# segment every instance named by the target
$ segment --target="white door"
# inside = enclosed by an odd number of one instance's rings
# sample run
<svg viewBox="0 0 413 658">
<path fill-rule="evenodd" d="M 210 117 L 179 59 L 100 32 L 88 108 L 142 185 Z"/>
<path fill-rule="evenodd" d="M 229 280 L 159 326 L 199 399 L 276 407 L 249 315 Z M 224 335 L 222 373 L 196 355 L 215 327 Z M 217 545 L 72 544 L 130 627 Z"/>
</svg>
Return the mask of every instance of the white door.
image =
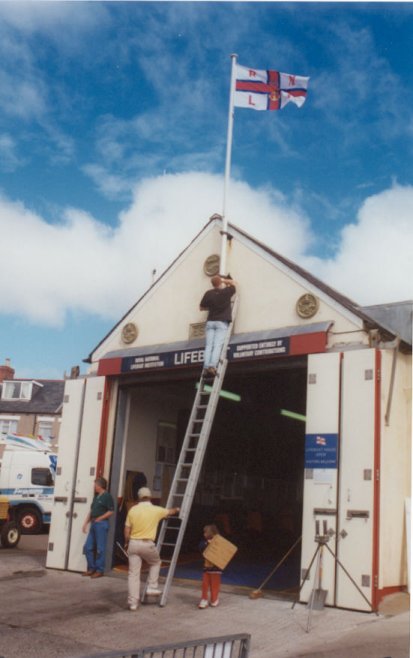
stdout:
<svg viewBox="0 0 413 658">
<path fill-rule="evenodd" d="M 58 457 L 50 528 L 46 566 L 50 568 L 67 569 L 68 550 L 71 522 L 71 515 L 75 474 L 77 458 L 77 448 L 79 440 L 86 379 L 66 380 L 65 387 L 61 425 L 59 433 Z"/>
<path fill-rule="evenodd" d="M 375 548 L 373 539 L 374 527 L 374 496 L 376 477 L 375 446 L 377 442 L 375 423 L 377 386 L 376 350 L 369 349 L 344 353 L 343 364 L 341 442 L 340 455 L 339 512 L 339 539 L 337 555 L 340 561 L 368 600 L 372 604 L 376 573 L 373 572 L 375 562 L 373 552 Z M 337 585 L 336 606 L 361 610 L 367 610 L 371 608 L 340 566 L 337 570 Z"/>
<path fill-rule="evenodd" d="M 104 393 L 105 377 L 91 377 L 86 379 L 86 388 L 77 467 L 74 491 L 71 534 L 67 570 L 80 571 L 85 570 L 86 564 L 83 549 L 86 537 L 82 530 L 82 526 L 90 508 L 94 493 L 94 481 L 96 477 L 96 467 L 98 456 L 102 412 Z"/>
<path fill-rule="evenodd" d="M 320 534 L 326 529 L 335 532 L 337 516 L 337 450 L 339 435 L 340 382 L 341 353 L 309 355 L 308 360 L 306 422 L 306 435 L 303 510 L 303 530 L 301 568 L 301 578 L 304 578 L 317 549 L 318 545 L 315 540 L 317 521 Z M 329 591 L 325 603 L 333 605 L 335 591 L 335 563 L 328 551 L 324 547 L 321 588 Z M 317 560 L 316 558 L 301 591 L 300 601 L 308 601 L 313 587 Z M 328 543 L 335 551 L 335 541 L 333 537 Z M 320 587 L 317 581 L 316 588 Z"/>
</svg>

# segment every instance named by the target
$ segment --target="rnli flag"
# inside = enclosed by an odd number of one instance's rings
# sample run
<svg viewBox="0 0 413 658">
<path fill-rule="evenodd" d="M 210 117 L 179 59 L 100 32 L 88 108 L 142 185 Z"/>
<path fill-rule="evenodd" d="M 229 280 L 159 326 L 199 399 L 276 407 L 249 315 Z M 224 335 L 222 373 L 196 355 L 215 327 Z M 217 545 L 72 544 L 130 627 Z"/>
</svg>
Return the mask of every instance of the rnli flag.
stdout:
<svg viewBox="0 0 413 658">
<path fill-rule="evenodd" d="M 249 68 L 236 64 L 236 83 L 234 103 L 235 106 L 257 110 L 277 110 L 281 109 L 291 101 L 300 108 L 305 102 L 309 77 L 288 74 L 270 70 L 259 70 Z"/>
</svg>

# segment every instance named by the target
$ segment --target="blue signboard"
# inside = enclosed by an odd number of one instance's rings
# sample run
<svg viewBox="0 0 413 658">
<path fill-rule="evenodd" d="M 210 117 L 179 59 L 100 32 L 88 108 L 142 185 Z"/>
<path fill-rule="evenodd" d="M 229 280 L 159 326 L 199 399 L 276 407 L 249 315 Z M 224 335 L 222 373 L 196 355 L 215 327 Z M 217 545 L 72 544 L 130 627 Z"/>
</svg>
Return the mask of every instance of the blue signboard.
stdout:
<svg viewBox="0 0 413 658">
<path fill-rule="evenodd" d="M 149 370 L 202 365 L 204 353 L 204 348 L 199 348 L 126 357 L 122 358 L 121 373 L 127 373 L 145 371 Z M 237 361 L 249 359 L 266 358 L 272 358 L 289 354 L 289 337 L 269 339 L 261 341 L 252 341 L 229 346 L 227 355 L 228 361 Z"/>
<path fill-rule="evenodd" d="M 204 349 L 199 349 L 185 350 L 153 354 L 149 354 L 141 356 L 126 357 L 122 359 L 121 372 L 137 372 L 145 370 L 172 368 L 180 366 L 187 366 L 200 365 L 203 363 Z"/>
<path fill-rule="evenodd" d="M 337 456 L 338 434 L 323 434 L 306 434 L 305 443 L 305 468 L 314 469 L 337 469 Z"/>
</svg>

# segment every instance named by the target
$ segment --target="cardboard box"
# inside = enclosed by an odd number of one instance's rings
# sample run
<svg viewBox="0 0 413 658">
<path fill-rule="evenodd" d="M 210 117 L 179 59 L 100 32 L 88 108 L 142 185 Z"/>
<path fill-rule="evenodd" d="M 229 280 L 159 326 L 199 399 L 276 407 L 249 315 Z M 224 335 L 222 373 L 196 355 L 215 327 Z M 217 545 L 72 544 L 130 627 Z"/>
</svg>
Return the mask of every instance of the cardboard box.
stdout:
<svg viewBox="0 0 413 658">
<path fill-rule="evenodd" d="M 233 544 L 220 535 L 216 535 L 209 543 L 203 554 L 204 557 L 213 564 L 221 569 L 224 569 L 239 549 Z"/>
</svg>

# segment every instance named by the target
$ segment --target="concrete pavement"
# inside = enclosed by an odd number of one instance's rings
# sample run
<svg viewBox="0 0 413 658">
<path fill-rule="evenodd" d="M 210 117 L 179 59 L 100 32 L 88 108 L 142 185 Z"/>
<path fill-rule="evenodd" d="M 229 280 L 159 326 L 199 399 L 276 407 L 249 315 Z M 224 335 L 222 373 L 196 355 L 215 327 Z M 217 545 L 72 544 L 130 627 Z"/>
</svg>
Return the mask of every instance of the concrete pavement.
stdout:
<svg viewBox="0 0 413 658">
<path fill-rule="evenodd" d="M 311 632 L 307 634 L 308 609 L 299 604 L 292 611 L 290 602 L 265 598 L 255 600 L 227 591 L 222 592 L 220 607 L 198 611 L 199 585 L 172 586 L 167 606 L 143 605 L 134 613 L 127 610 L 126 599 L 127 584 L 124 575 L 92 580 L 73 573 L 44 569 L 47 536 L 23 537 L 18 549 L 2 549 L 0 553 L 0 656 L 7 658 L 65 658 L 91 655 L 101 652 L 132 649 L 150 645 L 245 632 L 252 635 L 250 658 L 407 658 L 409 654 L 409 598 L 407 594 L 394 596 L 383 604 L 380 616 L 328 608 L 313 612 Z"/>
</svg>

